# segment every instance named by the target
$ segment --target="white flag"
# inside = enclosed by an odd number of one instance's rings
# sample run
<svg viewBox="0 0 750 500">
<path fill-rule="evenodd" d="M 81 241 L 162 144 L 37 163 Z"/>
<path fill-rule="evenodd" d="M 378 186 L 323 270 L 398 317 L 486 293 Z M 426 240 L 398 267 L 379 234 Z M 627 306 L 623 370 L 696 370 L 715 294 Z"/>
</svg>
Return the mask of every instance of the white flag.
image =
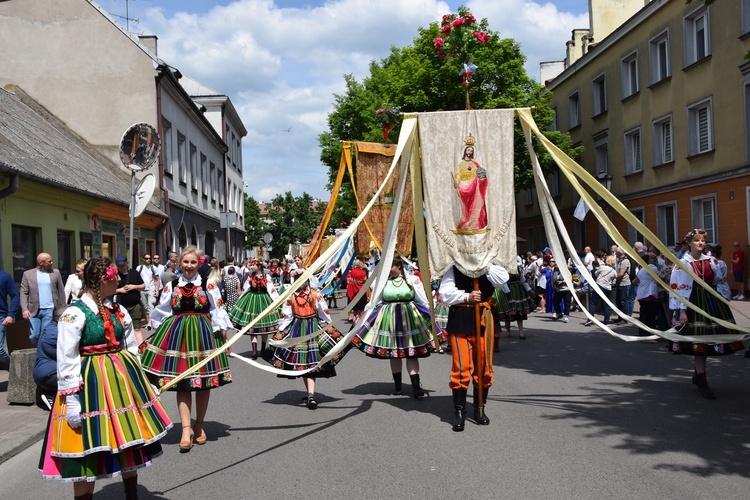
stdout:
<svg viewBox="0 0 750 500">
<path fill-rule="evenodd" d="M 582 221 L 584 220 L 587 213 L 590 209 L 584 202 L 583 198 L 580 198 L 574 212 L 574 217 Z"/>
</svg>

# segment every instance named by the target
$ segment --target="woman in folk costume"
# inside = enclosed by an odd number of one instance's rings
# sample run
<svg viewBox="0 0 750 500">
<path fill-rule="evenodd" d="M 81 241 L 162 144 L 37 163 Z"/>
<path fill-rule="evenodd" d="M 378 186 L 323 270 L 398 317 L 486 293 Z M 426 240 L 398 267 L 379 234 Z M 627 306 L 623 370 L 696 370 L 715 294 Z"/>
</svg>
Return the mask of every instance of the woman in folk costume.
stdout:
<svg viewBox="0 0 750 500">
<path fill-rule="evenodd" d="M 234 308 L 230 311 L 229 317 L 237 329 L 241 329 L 262 313 L 278 296 L 272 280 L 264 271 L 257 259 L 253 259 L 250 268 L 250 273 L 244 283 L 243 292 Z M 266 335 L 278 332 L 279 310 L 275 309 L 259 320 L 254 327 L 248 330 L 247 334 L 252 336 L 252 359 L 257 359 L 259 351 L 262 352 Z"/>
<path fill-rule="evenodd" d="M 512 337 L 511 330 L 511 321 L 516 321 L 519 331 L 519 339 L 525 339 L 523 327 L 523 321 L 528 320 L 528 314 L 536 309 L 535 293 L 527 282 L 520 266 L 517 274 L 509 274 L 509 280 L 500 288 L 495 290 L 493 295 L 497 303 L 496 307 L 498 312 L 499 320 L 505 320 L 505 326 L 508 337 Z M 495 338 L 495 352 L 498 352 L 498 345 L 499 331 Z"/>
<path fill-rule="evenodd" d="M 440 278 L 432 280 L 431 284 L 433 299 L 435 310 L 435 320 L 440 332 L 444 332 L 447 324 L 449 310 L 449 306 L 442 301 L 439 288 L 440 288 Z M 438 352 L 443 353 L 450 350 L 450 346 L 446 335 L 444 339 L 441 337 L 440 351 Z"/>
<path fill-rule="evenodd" d="M 419 366 L 419 358 L 428 356 L 437 349 L 431 331 L 430 312 L 427 299 L 418 277 L 405 274 L 403 261 L 397 256 L 393 261 L 388 279 L 383 289 L 381 300 L 368 315 L 352 339 L 352 344 L 369 356 L 381 359 L 389 359 L 395 386 L 395 395 L 402 395 L 402 358 L 406 358 L 406 367 L 411 379 L 413 395 L 415 399 L 425 395 L 420 383 Z"/>
<path fill-rule="evenodd" d="M 44 478 L 74 482 L 74 498 L 91 499 L 96 479 L 122 475 L 127 499 L 137 498 L 137 469 L 151 464 L 151 459 L 160 455 L 162 451 L 158 441 L 172 425 L 170 420 L 142 370 L 137 357 L 138 347 L 132 323 L 127 311 L 109 300 L 118 287 L 117 271 L 108 258 L 94 258 L 85 265 L 82 279 L 85 292 L 79 300 L 65 311 L 60 320 L 57 353 L 58 393 L 52 409 L 39 466 Z"/>
<path fill-rule="evenodd" d="M 196 246 L 188 246 L 182 252 L 179 258 L 182 275 L 163 287 L 158 307 L 152 312 L 151 323 L 155 331 L 141 356 L 142 365 L 152 383 L 160 387 L 212 355 L 214 351 L 226 342 L 226 330 L 231 324 L 223 307 L 219 289 L 211 279 L 205 286 L 198 272 L 199 256 Z M 222 352 L 199 370 L 192 373 L 168 390 L 175 391 L 182 428 L 182 436 L 179 444 L 180 452 L 188 452 L 194 444 L 204 445 L 207 439 L 204 429 L 204 420 L 208 407 L 211 389 L 230 383 L 232 379 L 226 352 Z M 196 413 L 195 426 L 191 427 L 192 392 L 195 392 Z"/>
<path fill-rule="evenodd" d="M 346 278 L 347 286 L 346 288 L 347 292 L 348 303 L 351 303 L 353 299 L 361 289 L 368 277 L 366 267 L 363 261 L 356 259 L 352 264 L 352 266 L 348 273 Z M 368 302 L 367 295 L 365 293 L 353 307 L 349 313 L 348 318 L 349 322 L 356 322 L 363 311 Z"/>
<path fill-rule="evenodd" d="M 691 380 L 698 388 L 701 395 L 708 399 L 716 399 L 707 383 L 706 372 L 706 356 L 719 356 L 731 354 L 745 348 L 741 341 L 725 343 L 701 343 L 689 341 L 669 341 L 668 348 L 673 354 L 690 354 L 694 356 L 694 373 Z M 714 317 L 733 323 L 734 321 L 731 311 L 725 303 L 721 302 L 706 289 L 696 284 L 689 274 L 676 267 L 671 274 L 670 287 L 682 297 Z M 715 258 L 703 254 L 707 236 L 704 229 L 694 229 L 686 234 L 685 240 L 689 246 L 689 251 L 682 256 L 682 262 L 714 290 L 720 279 L 718 264 Z M 675 321 L 682 325 L 678 333 L 688 336 L 738 335 L 740 332 L 720 325 L 700 312 L 694 311 L 675 297 L 670 296 L 670 309 L 675 310 Z"/>
<path fill-rule="evenodd" d="M 320 333 L 302 342 L 286 347 L 274 347 L 269 345 L 263 352 L 263 357 L 275 367 L 288 373 L 279 377 L 298 378 L 297 372 L 317 367 L 318 363 L 343 337 L 339 331 L 329 325 L 331 320 L 325 300 L 322 294 L 312 289 L 306 281 L 288 298 L 282 309 L 282 318 L 279 323 L 279 330 L 274 336 L 274 340 L 291 340 L 303 337 L 324 328 Z M 329 378 L 337 375 L 334 366 L 341 360 L 348 349 L 348 346 L 327 362 L 302 376 L 307 393 L 304 402 L 309 409 L 314 410 L 318 405 L 315 396 L 316 378 L 321 377 Z M 304 268 L 298 268 L 294 272 L 296 278 L 304 273 Z"/>
</svg>

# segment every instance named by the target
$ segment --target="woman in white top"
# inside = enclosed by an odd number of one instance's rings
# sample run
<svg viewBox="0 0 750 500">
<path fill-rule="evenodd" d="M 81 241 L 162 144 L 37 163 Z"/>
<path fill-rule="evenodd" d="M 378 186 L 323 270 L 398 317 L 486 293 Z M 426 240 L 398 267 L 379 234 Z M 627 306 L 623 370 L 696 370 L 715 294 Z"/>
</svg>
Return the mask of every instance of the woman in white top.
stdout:
<svg viewBox="0 0 750 500">
<path fill-rule="evenodd" d="M 657 315 L 662 307 L 659 298 L 659 293 L 661 289 L 661 285 L 653 278 L 646 268 L 641 268 L 637 273 L 638 285 L 636 297 L 638 301 L 640 310 L 639 318 L 642 323 L 649 327 L 653 328 L 657 328 Z M 658 259 L 656 253 L 647 253 L 648 268 L 654 273 L 658 273 L 658 269 L 656 264 Z M 649 336 L 650 334 L 645 330 L 639 329 L 639 336 Z M 657 340 L 645 341 L 655 343 Z"/>
<path fill-rule="evenodd" d="M 75 272 L 69 275 L 66 282 L 64 290 L 67 303 L 71 304 L 79 300 L 83 284 L 82 281 L 83 271 L 87 261 L 86 259 L 81 259 L 76 262 Z"/>
<path fill-rule="evenodd" d="M 616 260 L 612 255 L 606 257 L 605 264 L 600 264 L 598 260 L 592 261 L 593 273 L 596 283 L 600 288 L 605 296 L 611 301 L 614 299 L 614 288 L 617 273 L 614 268 Z M 589 313 L 594 316 L 599 302 L 601 299 L 604 317 L 604 324 L 610 324 L 610 306 L 596 292 L 592 292 L 589 304 Z M 587 320 L 583 326 L 590 326 L 593 321 Z"/>
</svg>

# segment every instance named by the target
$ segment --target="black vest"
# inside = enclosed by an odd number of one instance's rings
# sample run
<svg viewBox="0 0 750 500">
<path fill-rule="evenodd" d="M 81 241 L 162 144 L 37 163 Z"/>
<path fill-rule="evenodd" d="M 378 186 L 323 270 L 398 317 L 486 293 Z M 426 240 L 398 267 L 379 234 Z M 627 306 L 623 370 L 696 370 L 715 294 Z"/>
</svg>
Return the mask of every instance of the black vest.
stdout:
<svg viewBox="0 0 750 500">
<path fill-rule="evenodd" d="M 446 329 L 450 334 L 465 335 L 475 335 L 475 307 L 464 304 L 458 304 L 450 307 Z M 455 285 L 458 289 L 470 292 L 474 290 L 474 279 L 463 274 L 454 266 L 453 268 Z M 495 288 L 485 274 L 477 278 L 479 283 L 479 289 L 481 292 L 482 302 L 488 301 L 493 295 Z M 497 313 L 494 307 L 491 309 L 494 321 Z"/>
</svg>

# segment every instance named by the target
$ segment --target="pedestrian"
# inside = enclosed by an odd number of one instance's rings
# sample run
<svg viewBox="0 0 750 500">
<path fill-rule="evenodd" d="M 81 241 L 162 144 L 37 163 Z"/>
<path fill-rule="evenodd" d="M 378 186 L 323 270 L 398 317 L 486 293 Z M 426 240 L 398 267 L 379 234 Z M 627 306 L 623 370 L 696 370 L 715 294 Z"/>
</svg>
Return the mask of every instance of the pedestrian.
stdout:
<svg viewBox="0 0 750 500">
<path fill-rule="evenodd" d="M 48 323 L 52 321 L 58 321 L 61 313 L 66 308 L 64 286 L 61 275 L 57 269 L 53 269 L 53 261 L 49 253 L 40 253 L 37 257 L 37 267 L 24 272 L 22 278 L 20 289 L 20 302 L 23 318 L 30 321 L 30 340 L 33 346 L 37 345 L 38 338 Z"/>
<path fill-rule="evenodd" d="M 449 306 L 443 302 L 439 290 L 441 281 L 441 277 L 438 277 L 432 280 L 431 284 L 435 314 L 435 321 L 438 327 L 439 331 L 443 333 L 441 340 L 440 348 L 438 352 L 443 353 L 450 350 L 450 344 L 447 337 L 444 333 L 446 328 L 449 310 Z"/>
<path fill-rule="evenodd" d="M 129 269 L 127 257 L 121 253 L 115 260 L 119 279 L 115 297 L 115 301 L 126 309 L 133 322 L 133 325 L 139 344 L 143 342 L 143 338 L 141 330 L 142 323 L 144 316 L 143 302 L 141 294 L 145 287 L 143 280 L 139 272 L 135 269 Z"/>
<path fill-rule="evenodd" d="M 617 303 L 620 313 L 626 316 L 632 316 L 633 306 L 631 302 L 630 290 L 631 284 L 631 270 L 632 264 L 622 248 L 617 247 L 616 252 L 617 263 L 616 268 L 617 273 L 616 277 L 617 289 L 616 293 Z M 612 323 L 618 323 L 622 318 L 616 317 Z"/>
<path fill-rule="evenodd" d="M 81 278 L 87 259 L 79 259 L 76 263 L 74 272 L 69 275 L 66 281 L 64 289 L 65 290 L 66 304 L 71 304 L 78 300 L 80 295 L 82 294 L 82 290 L 83 284 Z"/>
<path fill-rule="evenodd" d="M 342 350 L 321 366 L 317 365 L 343 338 L 340 332 L 331 325 L 331 318 L 323 295 L 309 286 L 309 281 L 305 281 L 289 296 L 282 309 L 282 316 L 279 322 L 279 330 L 272 339 L 280 341 L 292 341 L 320 331 L 317 335 L 313 336 L 302 342 L 282 347 L 268 346 L 263 352 L 263 357 L 276 368 L 284 371 L 286 375 L 277 375 L 292 379 L 302 377 L 306 392 L 303 402 L 310 410 L 317 409 L 318 403 L 315 398 L 316 379 L 320 377 L 328 378 L 336 376 L 335 366 L 343 357 L 347 349 Z M 291 279 L 297 279 L 306 271 L 299 267 L 292 272 L 296 275 Z M 300 371 L 312 370 L 300 375 Z"/>
<path fill-rule="evenodd" d="M 500 289 L 496 289 L 493 295 L 495 297 L 499 320 L 504 321 L 508 338 L 512 337 L 511 330 L 511 322 L 515 321 L 519 331 L 519 339 L 526 339 L 523 326 L 523 322 L 528 319 L 528 315 L 536 309 L 535 294 L 534 292 L 526 281 L 521 266 L 516 274 L 509 274 L 509 279 Z M 499 336 L 501 329 L 499 327 L 495 339 L 495 352 L 499 352 Z"/>
<path fill-rule="evenodd" d="M 616 281 L 615 261 L 615 257 L 607 254 L 604 265 L 597 260 L 592 263 L 593 272 L 592 275 L 600 289 L 603 296 L 607 298 L 611 303 L 614 299 L 614 289 Z M 603 324 L 607 325 L 610 324 L 610 317 L 611 309 L 609 304 L 599 294 L 592 290 L 590 295 L 589 312 L 592 317 L 595 316 L 598 304 L 601 300 L 603 312 Z M 590 326 L 593 322 L 589 319 L 584 324 L 584 326 Z"/>
<path fill-rule="evenodd" d="M 169 259 L 165 265 L 165 269 L 161 276 L 161 284 L 160 291 L 167 283 L 171 283 L 177 276 L 175 268 L 175 264 Z"/>
<path fill-rule="evenodd" d="M 554 313 L 555 313 L 554 319 L 561 318 L 565 324 L 569 321 L 570 306 L 572 297 L 572 293 L 561 272 L 559 267 L 555 266 L 552 275 L 552 281 L 554 288 L 554 294 L 552 304 Z"/>
<path fill-rule="evenodd" d="M 466 401 L 469 382 L 473 380 L 474 396 L 474 421 L 480 425 L 487 425 L 491 422 L 484 412 L 484 407 L 489 389 L 494 382 L 493 353 L 494 328 L 497 318 L 491 299 L 495 289 L 501 287 L 508 279 L 508 272 L 499 265 L 491 264 L 478 278 L 472 278 L 464 274 L 454 266 L 447 269 L 441 281 L 440 292 L 443 301 L 450 306 L 446 329 L 450 340 L 452 356 L 451 376 L 449 386 L 452 392 L 454 410 L 453 431 L 460 432 L 464 430 L 466 414 Z M 475 320 L 478 313 L 481 317 L 480 323 Z"/>
<path fill-rule="evenodd" d="M 661 308 L 661 303 L 659 299 L 660 284 L 656 281 L 648 271 L 649 268 L 654 274 L 658 273 L 657 263 L 657 255 L 654 253 L 647 253 L 646 257 L 648 268 L 643 267 L 637 272 L 638 282 L 638 289 L 636 297 L 639 304 L 639 319 L 644 325 L 653 329 L 658 328 L 658 319 Z M 639 336 L 649 336 L 652 334 L 644 329 L 639 329 Z M 647 340 L 643 342 L 655 343 L 657 340 Z"/>
<path fill-rule="evenodd" d="M 438 348 L 432 335 L 432 329 L 437 325 L 431 325 L 428 300 L 418 277 L 409 275 L 405 272 L 403 260 L 396 255 L 392 262 L 388 280 L 384 286 L 381 298 L 359 327 L 352 340 L 352 344 L 368 356 L 379 359 L 389 359 L 394 385 L 394 395 L 402 395 L 402 359 L 405 359 L 406 368 L 410 377 L 413 397 L 417 399 L 426 394 L 421 385 L 419 369 L 419 358 L 427 357 Z"/>
<path fill-rule="evenodd" d="M 242 293 L 234 306 L 229 313 L 229 318 L 237 329 L 243 328 L 262 314 L 279 296 L 269 275 L 266 274 L 257 259 L 251 259 L 250 272 L 242 287 Z M 278 330 L 279 316 L 279 309 L 275 308 L 260 319 L 246 334 L 252 336 L 251 340 L 252 350 L 251 359 L 258 359 L 258 353 L 263 351 L 265 342 L 269 335 L 274 335 Z"/>
<path fill-rule="evenodd" d="M 690 337 L 706 337 L 706 342 L 691 340 L 673 341 L 669 339 L 668 346 L 670 353 L 693 355 L 694 367 L 692 381 L 704 398 L 716 399 L 707 382 L 706 369 L 706 357 L 728 355 L 745 348 L 742 342 L 710 342 L 710 337 L 718 335 L 741 335 L 739 331 L 722 326 L 706 315 L 708 314 L 734 324 L 734 319 L 728 306 L 714 297 L 708 290 L 694 281 L 691 275 L 676 267 L 672 272 L 670 286 L 676 293 L 688 302 L 699 307 L 698 311 L 688 308 L 686 304 L 675 297 L 670 295 L 670 309 L 675 311 L 680 334 Z M 687 233 L 684 240 L 688 245 L 690 250 L 683 255 L 681 261 L 708 285 L 712 287 L 716 287 L 718 266 L 715 258 L 703 254 L 703 249 L 706 243 L 706 231 L 700 227 Z"/>
<path fill-rule="evenodd" d="M 157 294 L 160 289 L 160 280 L 155 268 L 153 267 L 151 255 L 147 253 L 142 257 L 143 263 L 136 268 L 142 279 L 144 286 L 140 291 L 141 297 L 141 305 L 143 312 L 143 318 L 146 324 L 150 323 L 150 314 L 156 304 L 157 298 Z"/>
<path fill-rule="evenodd" d="M 14 322 L 19 306 L 19 294 L 15 282 L 10 274 L 0 269 L 0 369 L 9 370 L 10 358 L 6 345 L 6 337 L 7 327 Z"/>
<path fill-rule="evenodd" d="M 364 263 L 360 259 L 355 259 L 350 270 L 347 274 L 346 281 L 347 285 L 346 287 L 348 302 L 350 304 L 366 282 L 368 277 L 367 269 Z M 363 312 L 368 302 L 367 292 L 357 301 L 348 314 L 348 320 L 352 323 L 356 322 Z"/>
<path fill-rule="evenodd" d="M 37 385 L 37 392 L 45 408 L 51 411 L 57 392 L 57 354 L 58 332 L 58 323 L 53 321 L 49 323 L 39 337 L 34 364 L 32 370 L 32 375 L 34 380 Z"/>
<path fill-rule="evenodd" d="M 117 288 L 117 271 L 108 258 L 93 258 L 85 266 L 83 279 L 85 292 L 81 299 L 66 309 L 58 325 L 57 374 L 57 392 L 42 449 L 39 468 L 44 478 L 73 482 L 74 498 L 92 499 L 95 480 L 122 475 L 126 499 L 137 499 L 137 469 L 150 465 L 151 459 L 163 453 L 159 441 L 173 425 L 143 372 L 137 358 L 138 348 L 131 319 L 125 309 L 110 300 Z"/>
<path fill-rule="evenodd" d="M 229 266 L 226 271 L 226 275 L 223 278 L 223 289 L 222 296 L 224 303 L 224 308 L 228 315 L 237 303 L 241 289 L 241 284 L 236 272 L 236 266 Z"/>
<path fill-rule="evenodd" d="M 738 292 L 736 296 L 731 297 L 736 300 L 745 300 L 744 291 L 745 291 L 744 272 L 744 253 L 740 246 L 740 242 L 736 241 L 732 244 L 734 248 L 731 263 L 732 263 L 732 267 L 733 276 L 738 288 Z"/>
<path fill-rule="evenodd" d="M 557 321 L 558 315 L 554 306 L 555 300 L 555 284 L 553 278 L 553 274 L 557 267 L 556 258 L 550 257 L 547 262 L 539 271 L 544 274 L 545 290 L 545 305 L 547 313 L 552 313 L 552 319 Z"/>
<path fill-rule="evenodd" d="M 141 356 L 142 365 L 152 383 L 160 387 L 213 355 L 214 351 L 226 343 L 226 330 L 231 324 L 223 308 L 218 288 L 214 282 L 205 283 L 198 273 L 199 253 L 195 246 L 186 246 L 179 258 L 181 275 L 164 287 L 158 304 L 152 314 L 151 325 L 156 331 L 148 342 Z M 207 440 L 204 426 L 211 390 L 232 382 L 226 351 L 222 352 L 202 367 L 168 389 L 175 392 L 182 428 L 179 450 L 182 454 L 191 450 L 193 444 L 204 445 Z M 193 392 L 195 392 L 196 417 L 194 428 L 191 424 Z"/>
</svg>

